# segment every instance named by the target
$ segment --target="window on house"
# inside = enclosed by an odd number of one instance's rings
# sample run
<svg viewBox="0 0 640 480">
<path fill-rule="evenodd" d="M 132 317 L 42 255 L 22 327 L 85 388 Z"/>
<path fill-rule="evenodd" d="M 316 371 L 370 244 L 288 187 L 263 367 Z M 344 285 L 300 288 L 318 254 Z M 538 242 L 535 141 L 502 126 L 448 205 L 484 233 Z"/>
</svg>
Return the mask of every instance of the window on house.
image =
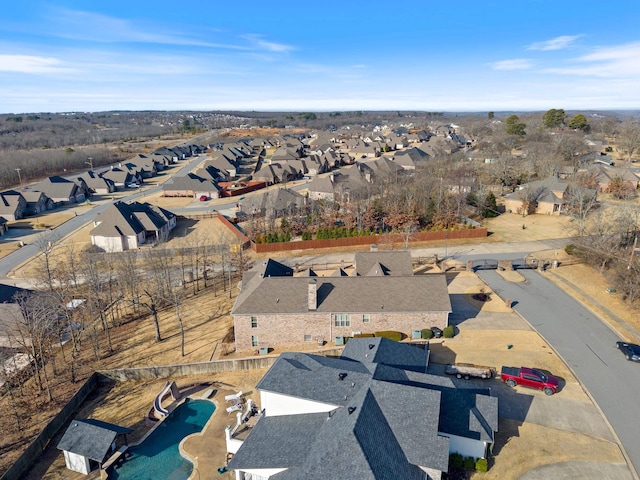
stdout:
<svg viewBox="0 0 640 480">
<path fill-rule="evenodd" d="M 363 314 L 362 319 L 363 323 L 369 323 L 370 321 L 370 315 L 368 314 Z"/>
<path fill-rule="evenodd" d="M 334 322 L 335 326 L 350 326 L 350 318 L 349 314 L 335 314 L 334 317 Z"/>
<path fill-rule="evenodd" d="M 305 342 L 309 342 L 312 341 L 312 336 L 310 335 L 304 335 L 304 340 Z"/>
<path fill-rule="evenodd" d="M 258 326 L 258 322 L 257 317 L 253 316 L 251 318 L 251 328 L 257 328 Z"/>
<path fill-rule="evenodd" d="M 258 345 L 258 337 L 257 335 L 253 335 L 251 338 L 252 343 L 252 347 L 257 347 Z"/>
</svg>

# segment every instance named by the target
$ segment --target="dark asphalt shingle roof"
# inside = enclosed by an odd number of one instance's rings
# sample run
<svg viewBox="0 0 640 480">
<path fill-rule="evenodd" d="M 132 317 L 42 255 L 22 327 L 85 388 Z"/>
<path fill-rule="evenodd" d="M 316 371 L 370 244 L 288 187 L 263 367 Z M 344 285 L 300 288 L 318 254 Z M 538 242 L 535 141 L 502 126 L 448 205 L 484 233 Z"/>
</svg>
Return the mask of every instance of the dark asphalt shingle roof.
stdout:
<svg viewBox="0 0 640 480">
<path fill-rule="evenodd" d="M 342 352 L 341 358 L 353 360 L 367 365 L 380 364 L 395 367 L 404 370 L 410 370 L 425 373 L 428 363 L 429 353 L 428 346 L 417 346 L 404 344 L 381 337 L 375 337 L 373 338 L 368 338 L 367 341 L 349 341 Z"/>
<path fill-rule="evenodd" d="M 280 480 L 342 478 L 375 479 L 423 479 L 423 473 L 417 466 L 447 471 L 450 440 L 439 433 L 491 442 L 498 427 L 498 398 L 490 396 L 489 389 L 459 389 L 450 378 L 397 368 L 398 364 L 421 365 L 424 370 L 426 352 L 408 344 L 395 342 L 382 338 L 350 339 L 341 358 L 336 358 L 289 352 L 281 355 L 256 387 L 260 390 L 327 404 L 327 413 L 275 416 L 262 418 L 231 461 L 230 467 L 240 469 L 263 468 L 287 468 L 287 470 L 272 477 Z"/>
<path fill-rule="evenodd" d="M 72 421 L 57 446 L 59 450 L 71 452 L 88 458 L 97 462 L 102 463 L 110 449 L 112 443 L 118 434 L 131 432 L 132 430 L 113 424 L 91 419 L 77 419 Z"/>
</svg>

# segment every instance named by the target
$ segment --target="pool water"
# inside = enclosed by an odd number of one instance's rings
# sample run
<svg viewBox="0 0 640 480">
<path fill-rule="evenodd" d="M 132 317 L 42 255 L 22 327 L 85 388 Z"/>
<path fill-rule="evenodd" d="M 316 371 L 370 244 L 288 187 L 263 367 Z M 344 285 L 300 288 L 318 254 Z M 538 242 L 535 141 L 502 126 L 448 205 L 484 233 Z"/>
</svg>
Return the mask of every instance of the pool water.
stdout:
<svg viewBox="0 0 640 480">
<path fill-rule="evenodd" d="M 187 436 L 201 431 L 215 410 L 215 406 L 212 402 L 205 400 L 188 400 L 179 406 L 167 416 L 164 420 L 140 445 L 128 449 L 126 459 L 113 469 L 108 479 L 135 480 L 186 480 L 192 474 L 193 464 L 181 455 L 178 448 L 180 441 Z"/>
</svg>

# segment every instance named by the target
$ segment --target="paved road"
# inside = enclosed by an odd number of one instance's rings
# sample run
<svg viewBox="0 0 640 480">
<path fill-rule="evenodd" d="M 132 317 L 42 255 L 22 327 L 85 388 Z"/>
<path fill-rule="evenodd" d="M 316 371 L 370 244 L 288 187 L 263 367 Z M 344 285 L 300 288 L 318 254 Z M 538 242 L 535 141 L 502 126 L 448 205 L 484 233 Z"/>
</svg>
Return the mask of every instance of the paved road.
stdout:
<svg viewBox="0 0 640 480">
<path fill-rule="evenodd" d="M 636 471 L 640 468 L 640 365 L 625 360 L 623 356 L 615 347 L 618 335 L 583 306 L 535 271 L 520 271 L 527 281 L 523 283 L 512 283 L 506 281 L 494 271 L 480 271 L 479 276 L 503 299 L 512 299 L 515 303 L 514 309 L 521 315 L 547 340 L 566 362 L 600 407 L 622 443 Z"/>
<path fill-rule="evenodd" d="M 66 236 L 95 219 L 101 213 L 116 201 L 125 201 L 144 200 L 144 196 L 155 193 L 161 190 L 162 185 L 147 188 L 131 190 L 131 194 L 116 200 L 112 200 L 101 202 L 90 210 L 73 218 L 62 224 L 49 233 L 52 239 L 60 239 Z M 6 256 L 0 260 L 0 282 L 8 283 L 8 274 L 15 268 L 40 253 L 39 246 L 31 241 L 27 245 Z M 205 156 L 199 156 L 191 158 L 187 163 L 182 162 L 176 166 L 181 169 L 177 171 L 172 176 L 184 176 L 200 163 L 204 161 Z M 34 238 L 33 235 L 29 238 Z"/>
</svg>

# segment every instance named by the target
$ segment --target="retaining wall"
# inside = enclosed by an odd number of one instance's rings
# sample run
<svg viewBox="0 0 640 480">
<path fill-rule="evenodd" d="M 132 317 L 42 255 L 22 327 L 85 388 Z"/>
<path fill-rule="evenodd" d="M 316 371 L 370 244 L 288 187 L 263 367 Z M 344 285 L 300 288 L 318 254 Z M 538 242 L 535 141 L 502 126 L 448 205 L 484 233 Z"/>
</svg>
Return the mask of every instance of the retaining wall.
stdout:
<svg viewBox="0 0 640 480">
<path fill-rule="evenodd" d="M 101 383 L 112 381 L 126 381 L 133 380 L 142 381 L 166 378 L 201 374 L 269 368 L 277 359 L 280 355 L 271 355 L 238 359 L 220 360 L 216 361 L 174 365 L 108 370 L 94 372 L 55 417 L 46 425 L 36 439 L 32 442 L 18 459 L 2 476 L 0 480 L 19 480 L 22 474 L 29 469 L 40 456 L 51 440 L 58 432 L 75 414 L 90 393 L 94 391 Z M 319 355 L 337 356 L 341 353 L 342 348 L 314 352 Z"/>
</svg>

